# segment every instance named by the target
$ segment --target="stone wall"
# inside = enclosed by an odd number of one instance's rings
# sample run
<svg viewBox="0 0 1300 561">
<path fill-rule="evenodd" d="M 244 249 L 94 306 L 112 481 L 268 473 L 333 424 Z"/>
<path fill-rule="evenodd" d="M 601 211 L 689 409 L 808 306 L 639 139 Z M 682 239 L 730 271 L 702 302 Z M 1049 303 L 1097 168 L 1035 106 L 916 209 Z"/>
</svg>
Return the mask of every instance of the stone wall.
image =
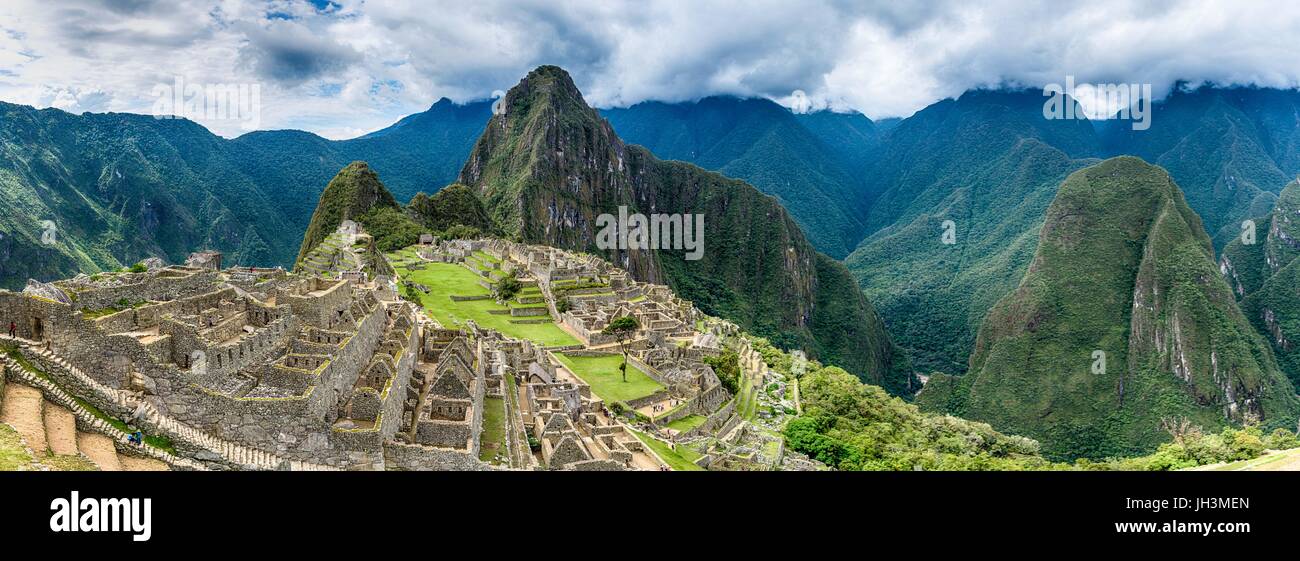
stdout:
<svg viewBox="0 0 1300 561">
<path fill-rule="evenodd" d="M 718 432 L 734 414 L 737 403 L 737 399 L 731 399 L 722 407 L 708 415 L 704 423 L 679 436 L 685 438 L 712 435 Z"/>
<path fill-rule="evenodd" d="M 77 307 L 95 310 L 114 306 L 123 299 L 134 302 L 147 300 L 158 301 L 169 301 L 210 288 L 218 278 L 216 272 L 206 271 L 190 271 L 182 272 L 165 268 L 157 273 L 142 273 L 129 275 L 131 283 L 117 286 L 107 286 L 75 291 L 75 303 Z M 65 283 L 58 283 L 62 289 L 73 285 Z"/>
<path fill-rule="evenodd" d="M 383 443 L 383 456 L 385 469 L 397 471 L 489 471 L 495 469 L 479 460 L 476 454 L 470 454 L 465 452 L 404 443 L 388 440 Z"/>
<path fill-rule="evenodd" d="M 562 470 L 569 471 L 625 471 L 626 469 L 621 463 L 610 460 L 593 459 L 591 460 L 573 462 L 566 465 Z"/>
<path fill-rule="evenodd" d="M 282 294 L 284 302 L 290 304 L 295 314 L 303 318 L 303 322 L 327 329 L 333 329 L 338 323 L 340 313 L 349 309 L 352 299 L 352 282 L 344 280 L 334 281 L 326 279 L 312 278 L 307 281 L 309 285 L 302 288 L 309 290 L 306 294 Z"/>
</svg>

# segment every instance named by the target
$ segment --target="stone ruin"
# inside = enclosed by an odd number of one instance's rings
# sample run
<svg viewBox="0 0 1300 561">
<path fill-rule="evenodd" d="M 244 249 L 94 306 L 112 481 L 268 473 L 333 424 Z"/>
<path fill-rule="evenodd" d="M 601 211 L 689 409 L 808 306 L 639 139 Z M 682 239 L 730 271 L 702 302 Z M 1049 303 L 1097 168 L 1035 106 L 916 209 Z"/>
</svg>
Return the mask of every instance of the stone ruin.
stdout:
<svg viewBox="0 0 1300 561">
<path fill-rule="evenodd" d="M 714 467 L 744 464 L 749 457 L 734 450 L 766 444 L 766 432 L 738 430 L 734 402 L 704 358 L 720 354 L 724 340 L 740 333 L 736 325 L 707 317 L 663 286 L 638 282 L 603 260 L 589 255 L 497 240 L 426 240 L 416 251 L 425 260 L 478 265 L 486 283 L 499 271 L 517 271 L 522 281 L 540 287 L 545 312 L 581 339 L 584 348 L 568 352 L 609 353 L 612 340 L 599 333 L 614 317 L 635 316 L 642 326 L 631 346 L 629 362 L 666 388 L 627 406 L 636 409 L 671 403 L 672 410 L 636 430 L 558 362 L 556 350 L 467 323 L 450 330 L 399 296 L 396 279 L 362 274 L 342 249 L 367 235 L 359 226 L 344 224 L 321 255 L 330 256 L 299 271 L 244 267 L 221 269 L 219 252 L 196 252 L 182 266 L 148 262 L 144 273 L 99 273 L 51 283 L 31 282 L 21 295 L 0 290 L 0 312 L 15 321 L 22 354 L 49 372 L 50 378 L 108 414 L 174 441 L 176 465 L 216 469 L 490 469 L 613 470 L 666 468 L 633 430 L 662 434 L 662 426 L 686 415 L 708 415 L 706 428 L 728 438 Z M 485 440 L 488 411 L 505 435 Z M 762 358 L 751 350 L 742 354 L 742 367 L 757 369 Z"/>
<path fill-rule="evenodd" d="M 222 260 L 223 254 L 215 251 L 200 251 L 191 253 L 186 260 L 185 265 L 188 267 L 212 271 L 217 271 L 221 270 Z"/>
</svg>

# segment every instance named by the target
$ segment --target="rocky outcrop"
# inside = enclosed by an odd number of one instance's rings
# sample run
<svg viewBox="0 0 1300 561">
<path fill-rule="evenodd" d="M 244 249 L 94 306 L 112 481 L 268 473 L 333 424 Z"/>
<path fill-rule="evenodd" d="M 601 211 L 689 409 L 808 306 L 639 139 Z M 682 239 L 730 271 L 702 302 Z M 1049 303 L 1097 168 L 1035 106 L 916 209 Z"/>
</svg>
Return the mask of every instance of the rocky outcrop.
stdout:
<svg viewBox="0 0 1300 561">
<path fill-rule="evenodd" d="M 1300 238 L 1300 182 L 1292 182 L 1282 192 L 1269 215 L 1250 220 L 1255 236 L 1241 235 L 1226 247 L 1220 259 L 1220 271 L 1233 286 L 1242 310 L 1254 326 L 1269 342 L 1279 365 L 1295 385 L 1300 383 L 1300 351 L 1294 343 L 1300 336 L 1300 294 L 1295 290 L 1300 283 Z"/>
<path fill-rule="evenodd" d="M 26 286 L 22 292 L 23 294 L 35 296 L 61 303 L 71 305 L 72 301 L 64 291 L 53 284 L 40 282 L 33 279 L 29 279 Z"/>
</svg>

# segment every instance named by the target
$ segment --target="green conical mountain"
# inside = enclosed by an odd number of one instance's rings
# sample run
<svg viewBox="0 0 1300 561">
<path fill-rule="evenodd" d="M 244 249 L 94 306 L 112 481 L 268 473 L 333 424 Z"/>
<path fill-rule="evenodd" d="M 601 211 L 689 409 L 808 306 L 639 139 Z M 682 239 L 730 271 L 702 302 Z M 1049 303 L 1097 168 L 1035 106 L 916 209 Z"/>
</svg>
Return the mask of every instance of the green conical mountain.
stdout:
<svg viewBox="0 0 1300 561">
<path fill-rule="evenodd" d="M 492 117 L 461 173 L 461 182 L 478 190 L 495 222 L 508 234 L 526 241 L 598 253 L 627 268 L 638 279 L 666 284 L 707 312 L 730 319 L 783 346 L 802 348 L 896 394 L 910 395 L 914 382 L 909 368 L 881 328 L 881 322 L 842 265 L 813 249 L 793 219 L 776 200 L 749 185 L 685 163 L 660 160 L 643 147 L 625 144 L 599 114 L 587 105 L 569 77 L 561 68 L 540 66 L 507 93 L 500 114 Z M 603 250 L 596 245 L 599 214 L 618 215 L 620 205 L 629 212 L 704 215 L 703 258 L 688 261 L 684 250 Z"/>
<path fill-rule="evenodd" d="M 1017 289 L 997 303 L 983 322 L 965 378 L 935 377 L 917 398 L 924 408 L 942 410 L 991 423 L 996 429 L 1038 438 L 1051 458 L 1133 455 L 1151 449 L 1166 436 L 1158 425 L 1163 417 L 1185 417 L 1205 427 L 1241 422 L 1252 415 L 1268 426 L 1293 427 L 1300 407 L 1294 388 L 1279 369 L 1263 339 L 1252 330 L 1215 267 L 1212 246 L 1198 216 L 1188 207 L 1178 187 L 1163 170 L 1132 157 L 1121 156 L 1074 173 L 1066 179 L 1048 211 L 1033 261 Z"/>
<path fill-rule="evenodd" d="M 1254 220 L 1254 238 L 1244 231 L 1228 244 L 1220 258 L 1220 269 L 1239 299 L 1242 310 L 1254 326 L 1270 343 L 1279 364 L 1294 384 L 1300 384 L 1300 290 L 1300 262 L 1295 259 L 1300 253 L 1300 182 L 1291 182 L 1282 192 L 1272 213 Z"/>
<path fill-rule="evenodd" d="M 321 194 L 318 204 L 305 233 L 296 263 L 300 264 L 307 254 L 339 227 L 344 220 L 351 220 L 360 223 L 364 226 L 374 211 L 384 209 L 400 212 L 401 208 L 373 170 L 364 162 L 357 161 L 345 166 L 329 183 Z"/>
<path fill-rule="evenodd" d="M 440 189 L 432 197 L 422 192 L 416 194 L 408 205 L 408 211 L 417 221 L 427 228 L 440 232 L 457 225 L 470 227 L 485 233 L 493 231 L 493 225 L 481 200 L 473 189 L 461 184 L 453 184 Z"/>
</svg>

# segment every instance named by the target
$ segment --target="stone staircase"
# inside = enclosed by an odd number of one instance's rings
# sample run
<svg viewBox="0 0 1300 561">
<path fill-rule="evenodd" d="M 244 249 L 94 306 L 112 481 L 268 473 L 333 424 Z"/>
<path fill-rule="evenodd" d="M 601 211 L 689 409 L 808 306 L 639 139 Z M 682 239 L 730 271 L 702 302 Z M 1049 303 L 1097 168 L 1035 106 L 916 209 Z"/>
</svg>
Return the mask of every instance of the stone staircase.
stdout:
<svg viewBox="0 0 1300 561">
<path fill-rule="evenodd" d="M 95 393 L 96 400 L 115 404 L 121 408 L 137 411 L 137 422 L 150 431 L 167 437 L 177 444 L 183 444 L 210 452 L 223 462 L 248 470 L 279 470 L 287 467 L 290 471 L 338 471 L 338 468 L 283 458 L 269 452 L 245 446 L 213 436 L 161 413 L 151 404 L 131 393 L 106 386 L 82 372 L 60 356 L 29 341 L 0 336 L 0 340 L 16 341 L 19 345 L 48 363 L 56 365 Z M 5 355 L 2 359 L 25 383 L 42 386 L 42 391 L 67 394 L 55 384 L 24 368 L 11 357 Z M 149 446 L 135 447 L 151 454 L 163 454 L 169 465 L 198 470 L 209 469 L 201 463 L 187 458 L 181 458 Z M 87 412 L 94 421 L 121 435 L 121 441 L 125 442 L 126 433 Z M 77 407 L 77 402 L 67 395 L 67 400 Z"/>
<path fill-rule="evenodd" d="M 168 464 L 158 459 L 133 456 L 119 452 L 112 437 L 104 434 L 82 431 L 77 428 L 78 412 L 55 401 L 46 400 L 42 389 L 22 382 L 28 381 L 20 373 L 12 376 L 13 381 L 6 384 L 5 393 L 0 400 L 0 421 L 10 425 L 18 432 L 38 463 L 53 464 L 50 458 L 80 458 L 88 461 L 102 471 L 168 471 Z M 94 418 L 82 409 L 85 417 Z M 6 363 L 5 369 L 13 368 Z"/>
</svg>

